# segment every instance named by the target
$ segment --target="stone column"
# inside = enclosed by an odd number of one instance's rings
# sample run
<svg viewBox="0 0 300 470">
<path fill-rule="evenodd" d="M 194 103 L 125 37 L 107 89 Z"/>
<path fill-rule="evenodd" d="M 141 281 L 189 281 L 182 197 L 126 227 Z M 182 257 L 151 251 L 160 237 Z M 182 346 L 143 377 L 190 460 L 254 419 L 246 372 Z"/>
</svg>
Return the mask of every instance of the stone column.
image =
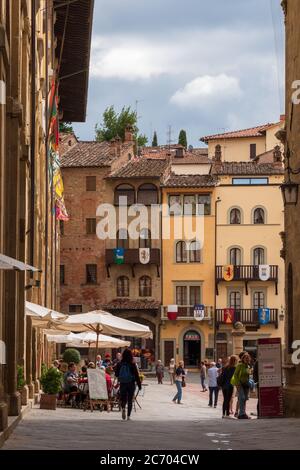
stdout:
<svg viewBox="0 0 300 470">
<path fill-rule="evenodd" d="M 232 334 L 233 348 L 233 354 L 238 355 L 244 350 L 243 345 L 243 339 L 246 331 L 244 326 L 241 322 L 237 322 L 234 328 L 231 333 Z"/>
<path fill-rule="evenodd" d="M 34 386 L 32 378 L 32 356 L 33 358 L 32 349 L 32 329 L 33 331 L 31 317 L 27 316 L 29 317 L 26 317 L 26 381 L 29 392 L 29 398 L 32 399 L 34 398 Z"/>
<path fill-rule="evenodd" d="M 37 354 L 38 336 L 36 328 L 33 328 L 32 335 L 32 350 L 33 354 L 32 361 L 32 375 L 34 386 L 34 392 L 39 394 L 40 390 L 40 384 L 38 378 L 38 365 Z"/>
</svg>

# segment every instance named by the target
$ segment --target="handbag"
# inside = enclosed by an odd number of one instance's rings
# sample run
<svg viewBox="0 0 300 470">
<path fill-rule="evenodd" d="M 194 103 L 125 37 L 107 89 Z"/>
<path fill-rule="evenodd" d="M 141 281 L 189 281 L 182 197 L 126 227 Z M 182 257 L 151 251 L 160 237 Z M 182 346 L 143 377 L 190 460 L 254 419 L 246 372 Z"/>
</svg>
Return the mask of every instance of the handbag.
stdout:
<svg viewBox="0 0 300 470">
<path fill-rule="evenodd" d="M 186 384 L 185 379 L 186 378 L 182 377 L 182 387 L 186 387 Z"/>
</svg>

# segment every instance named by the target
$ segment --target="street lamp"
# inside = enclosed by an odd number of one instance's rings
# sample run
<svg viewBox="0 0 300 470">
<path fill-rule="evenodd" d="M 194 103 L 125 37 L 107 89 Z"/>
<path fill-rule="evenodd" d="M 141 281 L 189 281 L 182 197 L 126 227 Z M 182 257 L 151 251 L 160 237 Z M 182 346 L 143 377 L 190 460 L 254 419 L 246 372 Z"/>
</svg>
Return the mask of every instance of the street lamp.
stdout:
<svg viewBox="0 0 300 470">
<path fill-rule="evenodd" d="M 291 153 L 289 148 L 287 149 L 286 158 L 287 164 L 286 168 L 287 174 L 287 181 L 286 181 L 281 185 L 281 189 L 284 203 L 284 206 L 291 205 L 297 205 L 298 199 L 299 188 L 299 184 L 297 183 L 293 183 L 291 180 L 291 175 L 296 175 L 300 174 L 300 168 L 296 169 L 292 169 L 290 163 L 290 159 Z"/>
</svg>

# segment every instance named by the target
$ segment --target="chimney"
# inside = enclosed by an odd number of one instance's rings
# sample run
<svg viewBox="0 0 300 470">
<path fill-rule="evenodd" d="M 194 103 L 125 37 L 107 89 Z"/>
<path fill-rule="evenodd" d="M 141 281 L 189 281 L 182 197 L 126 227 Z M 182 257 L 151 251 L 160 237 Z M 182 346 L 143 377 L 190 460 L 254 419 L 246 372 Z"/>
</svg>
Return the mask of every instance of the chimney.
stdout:
<svg viewBox="0 0 300 470">
<path fill-rule="evenodd" d="M 118 157 L 119 157 L 121 153 L 122 140 L 119 136 L 115 136 L 117 137 L 113 138 L 110 140 L 111 148 L 112 149 L 115 156 Z"/>
<path fill-rule="evenodd" d="M 283 164 L 282 153 L 279 145 L 276 145 L 273 152 L 273 158 L 274 166 L 281 168 L 282 168 Z"/>
<path fill-rule="evenodd" d="M 184 149 L 183 147 L 180 147 L 176 148 L 176 150 L 175 157 L 178 158 L 183 158 L 184 156 Z"/>
<path fill-rule="evenodd" d="M 131 125 L 127 125 L 125 131 L 125 142 L 133 142 L 134 138 L 133 139 L 134 130 L 132 126 Z"/>
<path fill-rule="evenodd" d="M 217 144 L 219 145 L 216 145 L 215 150 L 215 154 L 213 158 L 214 162 L 217 163 L 221 163 L 222 159 L 222 152 L 221 145 Z"/>
</svg>

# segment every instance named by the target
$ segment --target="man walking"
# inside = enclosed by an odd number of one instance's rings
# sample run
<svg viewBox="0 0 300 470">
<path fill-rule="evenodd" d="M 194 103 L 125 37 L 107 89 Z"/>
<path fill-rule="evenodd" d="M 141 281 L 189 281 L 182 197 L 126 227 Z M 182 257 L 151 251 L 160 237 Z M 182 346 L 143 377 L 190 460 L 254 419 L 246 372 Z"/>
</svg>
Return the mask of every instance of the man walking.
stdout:
<svg viewBox="0 0 300 470">
<path fill-rule="evenodd" d="M 209 404 L 208 406 L 212 407 L 213 405 L 213 400 L 214 402 L 214 408 L 218 407 L 217 406 L 219 389 L 217 382 L 217 378 L 219 374 L 219 371 L 217 367 L 215 362 L 211 362 L 211 366 L 208 370 L 207 374 L 208 378 L 209 394 Z"/>
</svg>

